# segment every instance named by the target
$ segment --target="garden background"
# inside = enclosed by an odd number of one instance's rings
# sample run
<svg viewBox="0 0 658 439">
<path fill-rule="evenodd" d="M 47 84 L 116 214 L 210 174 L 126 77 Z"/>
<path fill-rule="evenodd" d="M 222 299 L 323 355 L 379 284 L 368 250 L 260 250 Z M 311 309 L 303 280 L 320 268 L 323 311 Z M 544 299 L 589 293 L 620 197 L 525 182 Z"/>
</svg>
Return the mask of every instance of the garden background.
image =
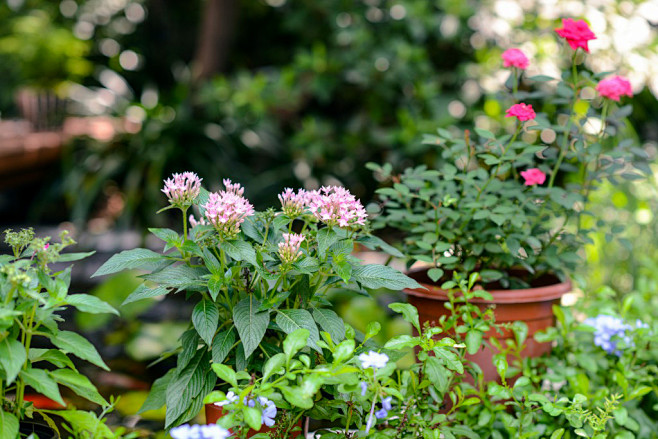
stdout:
<svg viewBox="0 0 658 439">
<path fill-rule="evenodd" d="M 398 170 L 411 164 L 434 164 L 439 150 L 422 142 L 422 137 L 440 127 L 456 131 L 473 126 L 494 131 L 505 114 L 495 95 L 510 74 L 502 69 L 500 55 L 505 48 L 520 47 L 534 60 L 528 74 L 557 74 L 556 60 L 559 47 L 551 32 L 562 16 L 586 17 L 599 39 L 590 42 L 592 70 L 620 70 L 633 84 L 632 136 L 652 161 L 653 179 L 606 184 L 596 195 L 596 215 L 617 220 L 612 236 L 597 236 L 578 275 L 589 287 L 577 294 L 612 295 L 621 301 L 634 291 L 650 297 L 658 285 L 658 167 L 655 163 L 658 143 L 658 1 L 436 0 L 295 1 L 163 0 L 9 0 L 0 6 L 0 224 L 5 227 L 33 226 L 43 235 L 62 227 L 72 230 L 82 250 L 97 250 L 97 254 L 74 269 L 73 291 L 90 291 L 118 307 L 139 282 L 133 274 L 121 274 L 93 285 L 89 275 L 114 252 L 143 245 L 147 226 L 165 226 L 175 219 L 166 212 L 154 217 L 153 212 L 167 203 L 161 192 L 162 180 L 174 172 L 194 170 L 208 187 L 218 187 L 223 177 L 240 182 L 257 209 L 274 203 L 282 187 L 314 189 L 325 184 L 343 184 L 367 204 L 376 202 L 374 191 L 380 184 L 364 164 L 390 162 Z M 165 362 L 146 368 L 162 351 L 172 347 L 188 325 L 191 308 L 178 296 L 161 301 L 143 301 L 120 307 L 121 317 L 100 318 L 82 313 L 68 315 L 66 324 L 88 333 L 113 371 L 95 378 L 106 394 L 124 394 L 111 417 L 132 416 L 143 402 L 151 382 L 172 365 Z M 345 319 L 362 331 L 371 319 L 384 323 L 381 340 L 409 330 L 404 320 L 391 318 L 385 305 L 402 298 L 385 291 L 371 299 L 338 292 L 333 297 Z M 161 430 L 163 413 L 150 412 L 132 422 L 147 430 Z"/>
</svg>

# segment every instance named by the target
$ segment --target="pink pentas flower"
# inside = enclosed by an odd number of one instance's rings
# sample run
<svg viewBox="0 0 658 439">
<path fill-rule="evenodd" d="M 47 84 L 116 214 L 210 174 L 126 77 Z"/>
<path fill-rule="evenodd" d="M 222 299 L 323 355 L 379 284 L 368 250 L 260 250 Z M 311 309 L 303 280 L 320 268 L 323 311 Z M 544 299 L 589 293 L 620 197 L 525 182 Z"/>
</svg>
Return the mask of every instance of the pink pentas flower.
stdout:
<svg viewBox="0 0 658 439">
<path fill-rule="evenodd" d="M 524 103 L 521 103 L 512 105 L 508 110 L 507 108 L 505 117 L 517 117 L 519 121 L 526 121 L 534 119 L 536 116 L 536 114 L 532 107 L 532 105 L 528 105 Z"/>
<path fill-rule="evenodd" d="M 546 179 L 546 174 L 537 168 L 531 168 L 524 171 L 520 172 L 520 175 L 524 178 L 526 187 L 527 186 L 540 185 L 544 183 Z"/>
<path fill-rule="evenodd" d="M 596 87 L 596 89 L 601 96 L 618 102 L 622 96 L 632 97 L 633 96 L 631 83 L 626 78 L 619 76 L 615 76 L 600 81 Z"/>
<path fill-rule="evenodd" d="M 243 189 L 238 183 L 234 184 L 228 179 L 223 181 L 227 189 L 216 193 L 211 193 L 207 202 L 202 207 L 205 211 L 204 215 L 207 222 L 217 230 L 224 239 L 233 239 L 240 231 L 240 227 L 246 218 L 254 214 L 254 209 L 247 199 L 242 196 Z"/>
<path fill-rule="evenodd" d="M 563 19 L 563 27 L 554 30 L 558 35 L 566 39 L 567 42 L 573 50 L 577 50 L 580 46 L 586 52 L 589 52 L 588 41 L 593 40 L 597 38 L 594 33 L 590 30 L 589 25 L 583 20 L 578 20 L 576 21 L 570 18 Z"/>
<path fill-rule="evenodd" d="M 198 220 L 197 221 L 194 215 L 190 215 L 189 218 L 189 222 L 192 228 L 196 227 L 198 225 L 207 225 L 207 224 L 204 218 L 202 217 Z"/>
<path fill-rule="evenodd" d="M 290 218 L 295 218 L 302 214 L 308 207 L 312 198 L 310 193 L 303 189 L 299 189 L 296 194 L 291 188 L 285 188 L 283 192 L 278 195 L 279 200 L 281 203 L 283 213 Z"/>
<path fill-rule="evenodd" d="M 525 54 L 519 49 L 511 48 L 503 52 L 501 56 L 503 60 L 503 67 L 515 67 L 524 70 L 528 67 L 529 61 Z"/>
<path fill-rule="evenodd" d="M 190 206 L 199 194 L 201 185 L 201 180 L 195 173 L 189 172 L 185 172 L 180 174 L 174 173 L 171 178 L 164 181 L 165 185 L 162 191 L 167 197 L 170 203 L 175 206 L 180 207 Z"/>
<path fill-rule="evenodd" d="M 279 256 L 281 260 L 284 264 L 290 264 L 296 261 L 302 254 L 300 250 L 301 245 L 305 238 L 302 234 L 288 233 L 283 234 L 284 241 L 278 244 L 278 250 Z"/>
<path fill-rule="evenodd" d="M 321 221 L 330 226 L 349 227 L 360 225 L 364 225 L 367 218 L 367 214 L 361 202 L 352 195 L 347 189 L 337 186 L 327 186 L 311 193 L 311 200 L 309 206 L 311 212 L 317 220 Z"/>
</svg>

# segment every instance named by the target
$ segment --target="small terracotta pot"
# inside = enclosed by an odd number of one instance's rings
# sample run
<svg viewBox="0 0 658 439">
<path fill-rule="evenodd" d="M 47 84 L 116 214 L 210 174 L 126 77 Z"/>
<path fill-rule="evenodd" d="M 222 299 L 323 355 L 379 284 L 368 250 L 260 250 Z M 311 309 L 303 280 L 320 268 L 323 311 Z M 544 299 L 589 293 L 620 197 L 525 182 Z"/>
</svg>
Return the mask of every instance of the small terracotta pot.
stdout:
<svg viewBox="0 0 658 439">
<path fill-rule="evenodd" d="M 212 404 L 205 404 L 206 423 L 209 424 L 216 423 L 220 418 L 224 416 L 224 412 L 223 407 Z M 247 435 L 247 438 L 250 438 L 255 435 L 259 433 L 266 433 L 274 431 L 276 429 L 264 426 L 258 431 L 254 430 L 250 430 Z M 300 428 L 293 433 L 288 437 L 292 439 L 302 436 L 302 422 L 301 420 L 295 425 Z"/>
<path fill-rule="evenodd" d="M 528 325 L 528 334 L 525 343 L 526 347 L 522 352 L 522 356 L 533 358 L 549 353 L 552 348 L 551 343 L 539 343 L 534 338 L 534 334 L 555 325 L 555 318 L 551 307 L 559 303 L 562 296 L 572 290 L 571 281 L 561 282 L 554 276 L 547 276 L 538 280 L 537 287 L 513 290 L 493 289 L 486 290 L 493 296 L 493 300 L 474 298 L 469 302 L 484 310 L 493 306 L 496 322 L 503 323 L 522 321 Z M 407 274 L 427 289 L 405 289 L 409 303 L 417 307 L 421 326 L 425 321 L 434 326 L 441 316 L 451 314 L 444 304 L 449 301 L 447 291 L 443 290 L 427 276 L 427 269 L 411 271 Z M 485 381 L 494 381 L 499 379 L 498 373 L 492 362 L 492 357 L 496 352 L 489 344 L 473 355 L 467 355 L 467 358 L 480 366 L 483 372 Z M 502 346 L 506 345 L 506 339 L 514 339 L 512 330 L 503 330 L 502 334 L 492 329 L 484 335 L 483 339 L 488 342 L 490 338 L 497 338 Z"/>
</svg>

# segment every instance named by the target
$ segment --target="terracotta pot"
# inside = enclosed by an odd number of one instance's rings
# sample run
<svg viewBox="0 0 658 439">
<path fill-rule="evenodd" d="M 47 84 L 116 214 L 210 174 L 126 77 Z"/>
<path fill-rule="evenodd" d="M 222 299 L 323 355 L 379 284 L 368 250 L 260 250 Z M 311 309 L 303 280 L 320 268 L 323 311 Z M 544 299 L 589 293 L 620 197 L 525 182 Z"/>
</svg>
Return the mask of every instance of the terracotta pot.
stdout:
<svg viewBox="0 0 658 439">
<path fill-rule="evenodd" d="M 549 353 L 552 348 L 551 343 L 540 343 L 534 340 L 534 334 L 555 325 L 555 318 L 551 307 L 559 303 L 562 296 L 572 290 L 571 281 L 561 282 L 554 276 L 546 276 L 537 280 L 535 288 L 508 290 L 494 288 L 486 290 L 494 297 L 491 301 L 478 298 L 469 301 L 482 309 L 493 306 L 496 322 L 501 323 L 524 321 L 528 327 L 528 334 L 522 356 L 534 358 Z M 427 276 L 427 268 L 407 273 L 427 289 L 405 289 L 409 303 L 417 307 L 421 325 L 428 321 L 433 326 L 442 315 L 450 316 L 450 311 L 443 305 L 449 301 L 447 292 L 441 288 Z M 493 381 L 499 378 L 496 369 L 492 363 L 492 358 L 496 351 L 489 344 L 473 355 L 467 355 L 468 359 L 479 365 L 483 372 L 485 381 Z M 492 329 L 482 337 L 487 341 L 495 336 L 502 345 L 506 345 L 506 339 L 514 339 L 512 330 L 503 330 L 502 334 Z"/>
<path fill-rule="evenodd" d="M 224 414 L 223 407 L 212 404 L 205 404 L 206 424 L 216 423 Z M 247 438 L 250 438 L 255 435 L 259 433 L 266 433 L 275 431 L 276 429 L 264 426 L 258 431 L 254 430 L 250 430 L 247 435 Z M 302 421 L 300 420 L 297 424 L 298 429 L 289 436 L 290 439 L 298 438 L 298 437 L 302 436 Z M 308 428 L 307 422 L 305 422 L 304 431 Z"/>
</svg>

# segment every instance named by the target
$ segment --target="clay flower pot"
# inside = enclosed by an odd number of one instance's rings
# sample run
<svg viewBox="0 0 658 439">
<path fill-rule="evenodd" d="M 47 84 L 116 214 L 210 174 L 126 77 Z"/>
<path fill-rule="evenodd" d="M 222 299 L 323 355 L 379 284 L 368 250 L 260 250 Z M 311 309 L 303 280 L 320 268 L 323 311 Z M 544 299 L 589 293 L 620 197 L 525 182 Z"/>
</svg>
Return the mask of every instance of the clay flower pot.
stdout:
<svg viewBox="0 0 658 439">
<path fill-rule="evenodd" d="M 205 404 L 206 423 L 209 424 L 216 423 L 224 414 L 223 407 L 212 404 Z M 259 433 L 266 433 L 275 431 L 275 428 L 271 428 L 263 425 L 259 431 L 254 430 L 250 430 L 247 434 L 247 438 L 250 438 L 255 435 Z M 300 420 L 296 426 L 300 428 L 294 432 L 290 434 L 289 438 L 292 439 L 297 438 L 302 436 L 302 421 Z M 308 427 L 307 423 L 303 423 L 305 424 L 304 429 L 307 429 Z"/>
<path fill-rule="evenodd" d="M 551 307 L 559 303 L 562 296 L 572 290 L 571 281 L 561 282 L 555 276 L 546 276 L 537 280 L 535 288 L 507 290 L 499 289 L 486 290 L 493 296 L 493 300 L 485 300 L 477 297 L 470 301 L 481 309 L 493 306 L 496 322 L 503 323 L 521 321 L 528 325 L 528 334 L 525 343 L 526 347 L 522 352 L 522 356 L 533 358 L 549 353 L 552 348 L 551 343 L 539 343 L 534 338 L 534 334 L 555 325 L 555 318 Z M 427 276 L 427 268 L 407 273 L 428 290 L 405 288 L 409 303 L 417 307 L 421 325 L 428 321 L 432 326 L 444 315 L 450 315 L 450 311 L 443 305 L 449 301 L 447 291 L 443 290 Z M 467 355 L 468 359 L 479 365 L 483 372 L 485 381 L 493 381 L 499 378 L 496 369 L 492 363 L 492 357 L 496 352 L 489 344 L 473 355 Z M 503 330 L 502 334 L 492 329 L 484 335 L 483 340 L 488 342 L 490 338 L 497 338 L 503 346 L 506 340 L 515 338 L 511 330 Z"/>
</svg>

